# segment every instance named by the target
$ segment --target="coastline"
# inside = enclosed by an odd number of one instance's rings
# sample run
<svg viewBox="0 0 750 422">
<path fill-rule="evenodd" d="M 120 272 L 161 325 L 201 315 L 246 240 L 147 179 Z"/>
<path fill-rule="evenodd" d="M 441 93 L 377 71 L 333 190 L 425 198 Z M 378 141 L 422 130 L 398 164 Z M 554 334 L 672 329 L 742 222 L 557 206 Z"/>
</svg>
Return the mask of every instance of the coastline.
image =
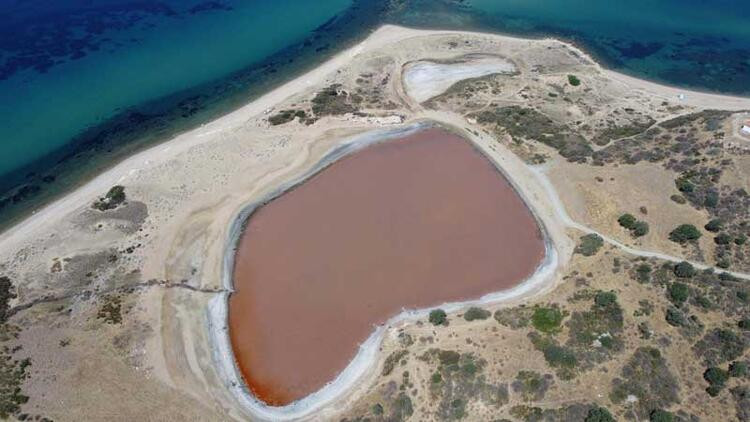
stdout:
<svg viewBox="0 0 750 422">
<path fill-rule="evenodd" d="M 250 127 L 253 119 L 260 120 L 266 113 L 299 93 L 309 93 L 329 80 L 330 76 L 357 56 L 406 39 L 447 34 L 519 40 L 513 37 L 460 31 L 421 30 L 384 25 L 365 40 L 338 54 L 318 67 L 292 80 L 238 109 L 202 126 L 176 136 L 168 141 L 135 154 L 30 216 L 0 235 L 0 240 L 8 252 L 28 243 L 28 239 L 45 236 L 48 230 L 74 211 L 89 207 L 90 202 L 116 184 L 128 186 L 131 181 L 145 182 L 137 175 L 142 171 L 156 168 L 190 152 L 193 147 L 208 145 L 225 135 Z M 514 187 L 546 232 L 545 245 L 550 241 L 543 265 L 528 279 L 512 289 L 490 294 L 473 301 L 451 303 L 440 307 L 452 312 L 476 304 L 504 306 L 536 296 L 555 287 L 553 277 L 558 268 L 563 267 L 572 253 L 572 242 L 565 230 L 572 227 L 564 221 L 554 207 L 544 184 L 534 175 L 537 169 L 528 166 L 489 134 L 471 133 L 467 130 L 461 133 L 494 164 Z M 299 402 L 297 406 L 279 414 L 260 408 L 252 416 L 272 418 L 303 418 L 342 397 L 351 395 L 373 378 L 384 357 L 377 350 L 389 328 L 424 318 L 430 309 L 402 312 L 374 331 L 345 370 L 328 386 Z M 233 237 L 241 227 L 243 213 L 271 198 L 304 179 L 293 175 L 306 170 L 298 165 L 284 165 L 281 178 L 293 181 L 279 185 L 275 178 L 264 185 L 261 180 L 252 192 L 240 191 L 229 205 L 213 218 L 220 248 L 208 249 L 206 261 L 221 259 L 218 269 L 206 264 L 207 282 L 217 279 L 228 291 L 231 287 L 227 269 L 232 265 L 227 260 Z M 211 298 L 206 308 L 194 311 L 201 313 L 201 322 L 212 342 L 210 346 L 213 362 L 222 363 L 211 369 L 221 374 L 222 387 L 229 388 L 242 413 L 256 404 L 238 379 L 231 352 L 220 336 L 226 335 L 226 303 L 229 293 L 223 292 Z M 677 93 L 686 93 L 684 104 L 710 108 L 717 105 L 732 109 L 750 109 L 750 98 L 693 92 L 637 79 L 598 67 L 601 73 L 628 88 L 675 100 Z M 346 142 L 352 143 L 372 135 L 373 127 L 356 127 L 360 135 L 332 137 L 338 147 L 325 146 L 319 157 L 303 157 L 302 167 L 319 165 L 327 159 L 334 160 L 347 150 Z M 466 127 L 467 123 L 454 114 L 422 111 L 405 123 L 430 120 L 457 128 Z M 157 234 L 163 243 L 172 241 L 174 228 L 165 224 Z M 247 200 L 269 185 L 277 189 L 246 206 Z M 167 270 L 149 268 L 143 273 L 147 276 L 160 277 Z M 158 262 L 164 252 L 149 258 L 152 264 L 166 266 L 166 262 Z M 379 128 L 373 130 L 381 134 L 400 129 Z M 571 44 L 555 41 L 574 49 Z M 599 66 L 582 52 L 595 66 Z M 188 167 L 188 162 L 177 162 Z M 200 155 L 197 160 L 208 158 Z"/>
<path fill-rule="evenodd" d="M 238 126 L 242 121 L 260 113 L 264 110 L 272 107 L 300 90 L 313 85 L 331 70 L 339 67 L 366 48 L 371 49 L 383 44 L 414 37 L 442 34 L 465 35 L 482 35 L 500 39 L 524 40 L 524 38 L 485 32 L 477 32 L 446 30 L 416 29 L 387 24 L 378 28 L 362 41 L 336 54 L 327 61 L 307 73 L 302 74 L 262 95 L 241 107 L 199 126 L 138 151 L 109 167 L 97 176 L 81 182 L 77 187 L 36 209 L 29 215 L 19 218 L 15 224 L 0 232 L 0 242 L 6 239 L 16 237 L 13 233 L 17 231 L 19 226 L 28 225 L 36 215 L 48 215 L 50 209 L 59 209 L 59 203 L 70 203 L 69 197 L 80 196 L 80 190 L 91 191 L 91 185 L 103 186 L 100 190 L 105 191 L 109 188 L 102 185 L 103 179 L 123 178 L 129 171 L 138 171 L 137 161 L 150 156 L 160 157 L 162 161 L 166 159 L 165 154 L 178 144 L 191 144 L 179 146 L 179 152 L 190 146 L 200 143 L 199 139 L 216 131 Z M 637 78 L 612 70 L 604 68 L 587 53 L 573 43 L 554 38 L 546 37 L 532 40 L 539 41 L 553 41 L 569 47 L 585 58 L 603 74 L 631 89 L 641 90 L 663 98 L 674 98 L 681 93 L 685 95 L 684 104 L 707 108 L 718 108 L 730 110 L 750 110 L 750 98 L 690 90 Z M 171 154 L 176 154 L 177 148 Z"/>
</svg>

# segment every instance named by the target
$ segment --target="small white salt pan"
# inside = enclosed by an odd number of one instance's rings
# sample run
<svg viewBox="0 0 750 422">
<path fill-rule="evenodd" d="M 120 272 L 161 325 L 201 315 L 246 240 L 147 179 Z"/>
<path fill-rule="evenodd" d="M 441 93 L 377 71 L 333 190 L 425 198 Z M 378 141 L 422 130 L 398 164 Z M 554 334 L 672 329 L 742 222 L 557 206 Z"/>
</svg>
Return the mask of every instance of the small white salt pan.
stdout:
<svg viewBox="0 0 750 422">
<path fill-rule="evenodd" d="M 470 56 L 461 61 L 450 63 L 442 63 L 427 61 L 419 61 L 407 65 L 404 71 L 403 80 L 406 92 L 412 98 L 420 103 L 441 94 L 459 81 L 472 78 L 476 78 L 493 74 L 508 74 L 515 73 L 517 69 L 514 63 L 507 59 L 496 56 L 484 55 L 480 56 Z"/>
</svg>

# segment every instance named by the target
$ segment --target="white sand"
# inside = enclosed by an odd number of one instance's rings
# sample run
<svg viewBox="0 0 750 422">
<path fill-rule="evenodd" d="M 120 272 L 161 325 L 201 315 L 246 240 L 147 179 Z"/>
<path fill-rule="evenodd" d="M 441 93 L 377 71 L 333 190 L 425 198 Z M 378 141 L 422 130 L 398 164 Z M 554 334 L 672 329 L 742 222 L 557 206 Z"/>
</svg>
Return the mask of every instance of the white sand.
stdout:
<svg viewBox="0 0 750 422">
<path fill-rule="evenodd" d="M 420 61 L 408 64 L 405 68 L 403 79 L 406 93 L 418 102 L 423 102 L 442 93 L 459 81 L 472 78 L 476 78 L 492 74 L 510 74 L 516 72 L 517 68 L 514 63 L 507 59 L 501 57 L 485 55 L 478 55 L 474 57 L 467 57 L 465 61 L 454 63 L 440 63 L 428 61 Z"/>
</svg>

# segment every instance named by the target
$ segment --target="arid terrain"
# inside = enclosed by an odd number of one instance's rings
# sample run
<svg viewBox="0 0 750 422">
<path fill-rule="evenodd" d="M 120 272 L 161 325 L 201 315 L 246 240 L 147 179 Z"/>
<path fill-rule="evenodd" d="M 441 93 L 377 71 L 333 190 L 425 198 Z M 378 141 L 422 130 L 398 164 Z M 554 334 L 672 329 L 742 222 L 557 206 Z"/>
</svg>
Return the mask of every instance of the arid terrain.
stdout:
<svg viewBox="0 0 750 422">
<path fill-rule="evenodd" d="M 691 92 L 639 80 L 605 70 L 579 49 L 556 40 L 527 40 L 488 34 L 417 30 L 386 26 L 323 65 L 230 114 L 131 157 L 0 235 L 0 275 L 2 346 L 0 353 L 0 416 L 20 420 L 126 420 L 539 421 L 670 420 L 697 421 L 750 420 L 750 154 L 750 139 L 737 130 L 750 111 L 750 99 Z M 261 405 L 246 393 L 226 347 L 227 255 L 243 209 L 316 169 L 334 148 L 378 133 L 416 124 L 438 126 L 468 139 L 502 170 L 542 225 L 549 245 L 544 269 L 516 289 L 464 303 L 400 314 L 376 331 L 345 374 L 322 393 L 280 410 Z"/>
</svg>

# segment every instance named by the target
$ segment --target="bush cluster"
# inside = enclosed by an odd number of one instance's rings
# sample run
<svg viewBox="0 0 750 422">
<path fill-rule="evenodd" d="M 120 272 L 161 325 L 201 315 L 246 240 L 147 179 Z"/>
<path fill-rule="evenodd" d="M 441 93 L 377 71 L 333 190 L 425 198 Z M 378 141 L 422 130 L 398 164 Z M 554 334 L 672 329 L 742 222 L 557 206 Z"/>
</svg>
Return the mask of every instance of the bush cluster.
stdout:
<svg viewBox="0 0 750 422">
<path fill-rule="evenodd" d="M 490 311 L 477 307 L 470 307 L 464 314 L 464 318 L 466 321 L 483 320 L 487 319 L 492 315 Z"/>
<path fill-rule="evenodd" d="M 534 311 L 531 321 L 533 326 L 539 331 L 547 333 L 554 333 L 559 331 L 563 316 L 562 312 L 556 307 L 537 307 Z"/>
<path fill-rule="evenodd" d="M 647 222 L 636 219 L 632 214 L 627 213 L 622 215 L 618 218 L 618 223 L 624 228 L 630 231 L 631 235 L 634 237 L 640 237 L 646 235 L 649 231 L 649 226 Z"/>
<path fill-rule="evenodd" d="M 592 256 L 596 254 L 603 245 L 603 241 L 602 237 L 594 233 L 591 233 L 580 237 L 578 246 L 576 247 L 575 252 L 581 254 L 585 256 Z"/>
<path fill-rule="evenodd" d="M 669 233 L 669 239 L 674 242 L 682 244 L 699 239 L 702 235 L 698 229 L 694 226 L 690 224 L 682 224 Z"/>
<path fill-rule="evenodd" d="M 435 309 L 430 312 L 428 317 L 429 322 L 436 326 L 443 325 L 448 325 L 447 315 L 445 311 L 441 309 Z"/>
</svg>

